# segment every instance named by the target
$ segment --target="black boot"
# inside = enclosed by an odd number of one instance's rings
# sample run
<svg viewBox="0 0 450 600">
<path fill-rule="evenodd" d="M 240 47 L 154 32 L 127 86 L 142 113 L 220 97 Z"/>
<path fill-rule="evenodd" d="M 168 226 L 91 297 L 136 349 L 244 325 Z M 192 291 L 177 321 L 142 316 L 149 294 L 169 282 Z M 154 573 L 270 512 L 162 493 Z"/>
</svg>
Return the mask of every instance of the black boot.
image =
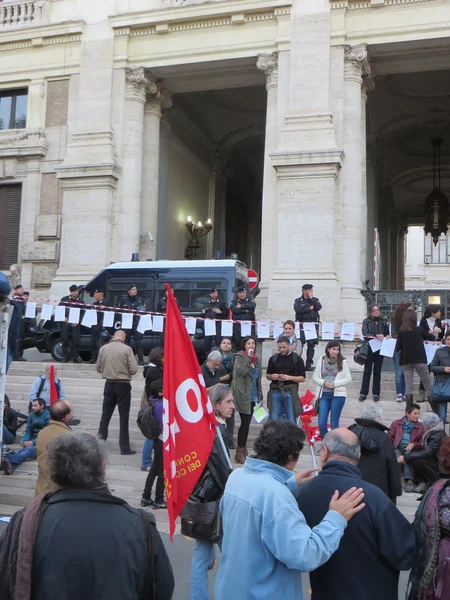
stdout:
<svg viewBox="0 0 450 600">
<path fill-rule="evenodd" d="M 305 369 L 308 371 L 313 371 L 314 369 L 312 365 L 313 365 L 314 353 L 314 348 L 310 348 L 308 345 L 306 356 L 306 365 Z"/>
<path fill-rule="evenodd" d="M 412 407 L 413 403 L 413 395 L 411 394 L 407 394 L 406 397 L 406 410 L 408 410 Z"/>
<path fill-rule="evenodd" d="M 139 366 L 143 366 L 144 364 L 144 357 L 143 350 L 142 346 L 138 346 L 137 350 L 138 358 L 138 362 Z"/>
</svg>

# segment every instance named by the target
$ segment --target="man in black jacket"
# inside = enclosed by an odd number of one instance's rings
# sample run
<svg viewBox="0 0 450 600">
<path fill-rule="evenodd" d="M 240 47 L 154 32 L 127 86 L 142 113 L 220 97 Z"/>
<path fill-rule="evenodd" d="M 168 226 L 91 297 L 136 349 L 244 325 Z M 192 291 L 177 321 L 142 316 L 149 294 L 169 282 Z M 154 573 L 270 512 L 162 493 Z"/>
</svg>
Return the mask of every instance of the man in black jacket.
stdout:
<svg viewBox="0 0 450 600">
<path fill-rule="evenodd" d="M 209 293 L 210 299 L 208 303 L 202 308 L 202 316 L 206 319 L 216 319 L 216 336 L 205 336 L 205 352 L 208 353 L 211 349 L 213 345 L 219 346 L 221 339 L 221 325 L 220 320 L 228 319 L 229 313 L 229 309 L 225 301 L 220 299 L 218 290 L 216 288 L 212 288 Z"/>
<path fill-rule="evenodd" d="M 52 598 L 79 598 L 85 600 L 134 598 L 138 600 L 171 600 L 174 587 L 173 572 L 152 514 L 131 508 L 125 501 L 112 495 L 104 481 L 106 462 L 106 445 L 87 433 L 70 433 L 51 440 L 47 447 L 51 478 L 61 489 L 50 495 L 40 495 L 24 509 L 15 513 L 0 542 L 0 597 L 4 600 L 12 600 L 19 590 L 22 599 L 45 600 Z M 27 548 L 19 543 L 19 538 L 27 539 Z M 20 581 L 20 589 L 15 591 L 16 581 Z M 154 584 L 155 594 L 151 593 Z"/>
<path fill-rule="evenodd" d="M 61 339 L 62 343 L 63 363 L 69 363 L 69 357 L 71 357 L 74 363 L 81 363 L 83 362 L 79 355 L 80 333 L 80 323 L 68 323 L 69 312 L 71 307 L 76 307 L 77 304 L 81 304 L 78 299 L 79 293 L 78 285 L 72 284 L 69 289 L 70 294 L 61 298 L 59 305 L 66 306 L 66 317 L 65 321 L 62 325 Z M 69 344 L 70 346 L 70 353 L 69 350 Z"/>
<path fill-rule="evenodd" d="M 299 506 L 310 528 L 317 526 L 327 513 L 329 502 L 336 490 L 341 494 L 353 487 L 363 488 L 365 508 L 350 520 L 338 549 L 326 563 L 310 574 L 313 600 L 328 598 L 335 600 L 398 600 L 398 589 L 399 571 L 411 569 L 416 553 L 415 535 L 412 526 L 384 493 L 377 487 L 362 480 L 357 464 L 360 454 L 358 438 L 347 429 L 338 428 L 325 435 L 321 452 L 322 470 L 319 475 L 300 487 L 295 494 Z"/>
<path fill-rule="evenodd" d="M 303 284 L 302 289 L 303 293 L 301 297 L 296 299 L 294 303 L 295 319 L 301 323 L 319 323 L 320 321 L 320 316 L 319 311 L 323 308 L 318 298 L 314 297 L 313 284 Z M 313 364 L 315 347 L 318 343 L 318 339 L 307 341 L 307 346 L 306 371 L 313 371 Z M 300 337 L 303 344 L 305 346 L 305 339 L 304 328 L 300 325 Z M 318 324 L 315 326 L 318 333 Z"/>
<path fill-rule="evenodd" d="M 138 357 L 138 363 L 140 366 L 144 366 L 143 339 L 143 334 L 137 331 L 137 327 L 139 322 L 139 315 L 133 315 L 133 325 L 132 330 L 125 330 L 127 335 L 126 343 L 132 347 L 131 341 L 131 337 L 133 337 L 135 344 Z M 145 303 L 140 300 L 136 284 L 131 284 L 127 291 L 127 295 L 123 297 L 120 302 L 119 308 L 124 308 L 128 310 L 140 310 L 145 311 L 146 309 Z"/>
<path fill-rule="evenodd" d="M 231 302 L 230 307 L 233 320 L 240 321 L 255 321 L 256 302 L 251 298 L 249 298 L 245 286 L 240 286 L 236 292 L 236 299 Z M 233 335 L 235 347 L 240 349 L 241 341 L 242 337 L 241 332 L 241 325 L 235 323 L 233 329 Z M 254 333 L 254 322 L 252 325 L 252 336 Z"/>
</svg>

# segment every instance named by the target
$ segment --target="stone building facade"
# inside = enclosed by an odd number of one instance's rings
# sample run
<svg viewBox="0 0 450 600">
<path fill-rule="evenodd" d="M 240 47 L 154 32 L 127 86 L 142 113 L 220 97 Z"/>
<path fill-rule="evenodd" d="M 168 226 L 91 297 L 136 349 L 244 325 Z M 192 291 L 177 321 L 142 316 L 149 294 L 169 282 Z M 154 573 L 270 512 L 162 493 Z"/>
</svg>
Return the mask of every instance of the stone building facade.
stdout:
<svg viewBox="0 0 450 600">
<path fill-rule="evenodd" d="M 373 231 L 379 234 L 381 288 L 399 289 L 404 283 L 404 235 L 409 225 L 422 223 L 424 198 L 431 189 L 432 174 L 429 141 L 435 135 L 450 137 L 450 0 L 229 0 L 202 2 L 187 0 L 2 0 L 0 8 L 0 268 L 7 272 L 12 262 L 20 265 L 24 285 L 41 297 L 62 295 L 72 282 L 83 283 L 112 261 L 129 260 L 135 252 L 142 259 L 182 259 L 188 240 L 186 219 L 213 220 L 214 230 L 202 239 L 201 258 L 235 254 L 261 273 L 260 313 L 273 318 L 291 315 L 293 301 L 305 281 L 313 283 L 325 306 L 324 317 L 337 320 L 358 321 L 365 312 L 361 291 L 373 278 Z M 450 170 L 443 166 L 443 188 L 448 187 Z"/>
</svg>

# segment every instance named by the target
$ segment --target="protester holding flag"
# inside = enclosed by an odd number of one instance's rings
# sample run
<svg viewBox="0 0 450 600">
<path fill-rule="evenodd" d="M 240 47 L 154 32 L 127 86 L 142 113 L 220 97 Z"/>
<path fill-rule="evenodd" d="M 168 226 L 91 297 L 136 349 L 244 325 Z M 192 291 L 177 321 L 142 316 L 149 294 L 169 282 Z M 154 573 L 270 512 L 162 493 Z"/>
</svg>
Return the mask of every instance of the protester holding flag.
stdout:
<svg viewBox="0 0 450 600">
<path fill-rule="evenodd" d="M 51 394 L 52 388 L 54 396 L 56 390 L 56 397 L 52 399 L 54 403 L 55 401 L 65 399 L 65 394 L 64 387 L 61 380 L 56 375 L 56 365 L 48 364 L 44 366 L 43 374 L 35 379 L 32 385 L 29 396 L 30 404 L 30 410 L 31 408 L 31 403 L 38 398 L 44 400 L 47 407 L 51 405 Z"/>
<path fill-rule="evenodd" d="M 229 460 L 229 446 L 230 440 L 227 433 L 226 422 L 234 409 L 233 396 L 230 388 L 222 384 L 217 384 L 208 390 L 209 397 L 218 422 L 218 427 L 207 465 L 181 513 L 181 529 L 182 533 L 196 540 L 191 567 L 191 579 L 190 596 L 191 600 L 209 600 L 208 585 L 208 571 L 213 567 L 215 559 L 215 543 L 221 542 L 221 529 L 219 519 L 219 502 L 224 490 L 226 482 L 232 470 Z"/>
<path fill-rule="evenodd" d="M 327 432 L 327 427 L 328 417 L 331 411 L 331 428 L 335 429 L 339 427 L 339 419 L 346 400 L 346 387 L 352 380 L 347 361 L 342 355 L 339 341 L 329 341 L 325 349 L 325 354 L 319 362 L 311 379 L 318 385 L 316 395 L 319 400 L 318 420 L 319 424 L 320 434 L 323 439 Z"/>
<path fill-rule="evenodd" d="M 250 336 L 242 339 L 241 350 L 235 355 L 231 385 L 234 397 L 234 401 L 241 420 L 241 424 L 238 431 L 235 461 L 240 464 L 244 464 L 247 454 L 247 443 L 250 424 L 255 405 L 263 399 L 261 381 L 262 367 L 259 359 L 256 354 L 256 339 Z"/>
</svg>

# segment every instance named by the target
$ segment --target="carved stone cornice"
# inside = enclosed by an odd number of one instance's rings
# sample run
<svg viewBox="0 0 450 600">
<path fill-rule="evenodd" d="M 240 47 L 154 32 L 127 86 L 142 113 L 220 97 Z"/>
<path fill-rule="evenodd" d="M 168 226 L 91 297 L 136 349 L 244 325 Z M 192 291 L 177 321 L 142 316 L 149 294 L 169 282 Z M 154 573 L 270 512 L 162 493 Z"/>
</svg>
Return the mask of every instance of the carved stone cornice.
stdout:
<svg viewBox="0 0 450 600">
<path fill-rule="evenodd" d="M 0 157 L 6 157 L 21 156 L 25 157 L 38 156 L 45 156 L 48 149 L 48 142 L 45 133 L 42 129 L 25 129 L 20 132 L 16 129 L 16 133 L 12 134 L 8 131 L 4 131 L 0 132 Z"/>
<path fill-rule="evenodd" d="M 362 83 L 364 79 L 366 85 L 366 91 L 373 89 L 374 85 L 371 73 L 371 68 L 368 56 L 367 45 L 363 43 L 355 46 L 347 45 L 344 46 L 344 57 L 345 61 L 344 70 L 344 78 L 356 80 Z"/>
<path fill-rule="evenodd" d="M 266 76 L 266 89 L 268 90 L 271 88 L 276 86 L 278 82 L 278 52 L 274 52 L 271 54 L 260 54 L 257 59 L 257 69 L 263 72 Z"/>
</svg>

